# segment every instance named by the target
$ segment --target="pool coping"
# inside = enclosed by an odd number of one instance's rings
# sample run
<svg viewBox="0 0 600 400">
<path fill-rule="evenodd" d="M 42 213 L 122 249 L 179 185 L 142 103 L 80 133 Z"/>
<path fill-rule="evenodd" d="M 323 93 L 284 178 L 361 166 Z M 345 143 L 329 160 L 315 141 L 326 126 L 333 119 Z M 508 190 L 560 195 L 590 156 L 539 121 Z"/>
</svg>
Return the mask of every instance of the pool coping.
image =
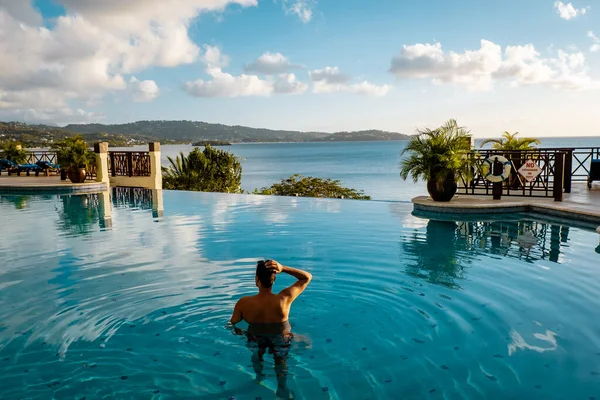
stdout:
<svg viewBox="0 0 600 400">
<path fill-rule="evenodd" d="M 411 200 L 414 210 L 418 211 L 453 214 L 485 213 L 488 214 L 499 214 L 531 212 L 554 217 L 565 218 L 587 223 L 600 224 L 600 204 L 597 212 L 590 210 L 590 205 L 583 205 L 579 203 L 560 202 L 544 199 L 528 198 L 493 200 L 487 198 L 479 197 L 475 199 L 473 196 L 458 196 L 449 202 L 435 202 L 428 196 L 417 196 Z M 600 234 L 600 225 L 596 230 Z"/>
<path fill-rule="evenodd" d="M 88 182 L 90 183 L 72 184 L 74 183 L 54 184 L 41 184 L 19 185 L 4 184 L 0 183 L 0 194 L 14 195 L 15 194 L 80 194 L 104 192 L 108 190 L 108 185 L 104 182 Z"/>
</svg>

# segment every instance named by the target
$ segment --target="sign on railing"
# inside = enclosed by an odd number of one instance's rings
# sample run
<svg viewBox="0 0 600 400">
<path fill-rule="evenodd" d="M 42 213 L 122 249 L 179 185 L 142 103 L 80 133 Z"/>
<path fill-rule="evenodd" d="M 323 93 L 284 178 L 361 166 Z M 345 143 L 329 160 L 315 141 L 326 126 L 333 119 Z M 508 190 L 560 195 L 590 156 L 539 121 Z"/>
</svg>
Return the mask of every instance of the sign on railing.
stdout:
<svg viewBox="0 0 600 400">
<path fill-rule="evenodd" d="M 130 177 L 137 176 L 151 176 L 150 157 L 148 152 L 109 152 L 109 158 L 108 156 L 109 163 L 108 167 L 110 176 L 126 176 Z"/>
</svg>

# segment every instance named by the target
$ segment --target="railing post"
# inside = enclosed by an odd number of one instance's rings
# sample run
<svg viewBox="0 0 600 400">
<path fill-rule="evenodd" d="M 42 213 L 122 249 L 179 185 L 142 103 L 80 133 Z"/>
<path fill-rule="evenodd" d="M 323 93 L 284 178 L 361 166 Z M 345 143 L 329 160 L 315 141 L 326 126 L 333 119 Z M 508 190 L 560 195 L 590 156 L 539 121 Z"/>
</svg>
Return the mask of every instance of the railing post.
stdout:
<svg viewBox="0 0 600 400">
<path fill-rule="evenodd" d="M 132 177 L 133 175 L 133 153 L 131 152 L 127 152 L 127 173 L 129 177 Z"/>
<path fill-rule="evenodd" d="M 564 169 L 564 175 L 563 184 L 565 193 L 571 193 L 572 183 L 572 176 L 573 154 L 573 149 L 568 149 L 565 154 Z"/>
<path fill-rule="evenodd" d="M 110 162 L 110 168 L 111 174 L 114 178 L 116 175 L 115 158 L 113 152 L 109 152 Z"/>
<path fill-rule="evenodd" d="M 555 154 L 555 160 L 554 171 L 555 175 L 553 181 L 553 196 L 555 201 L 561 201 L 562 203 L 563 197 L 564 169 L 565 163 L 565 153 L 558 151 Z"/>
<path fill-rule="evenodd" d="M 102 182 L 107 183 L 107 186 L 109 186 L 110 181 L 108 169 L 108 144 L 109 143 L 105 142 L 100 143 L 94 143 L 94 149 L 96 161 L 96 182 Z"/>
<path fill-rule="evenodd" d="M 152 180 L 154 187 L 151 189 L 162 189 L 162 176 L 161 159 L 160 142 L 153 142 L 149 144 L 150 170 L 150 176 Z"/>
<path fill-rule="evenodd" d="M 493 199 L 496 200 L 501 200 L 503 188 L 503 182 L 494 182 L 492 185 L 492 191 Z M 495 161 L 492 167 L 492 171 L 494 175 L 498 175 L 502 173 L 503 171 L 503 164 L 497 161 Z"/>
</svg>

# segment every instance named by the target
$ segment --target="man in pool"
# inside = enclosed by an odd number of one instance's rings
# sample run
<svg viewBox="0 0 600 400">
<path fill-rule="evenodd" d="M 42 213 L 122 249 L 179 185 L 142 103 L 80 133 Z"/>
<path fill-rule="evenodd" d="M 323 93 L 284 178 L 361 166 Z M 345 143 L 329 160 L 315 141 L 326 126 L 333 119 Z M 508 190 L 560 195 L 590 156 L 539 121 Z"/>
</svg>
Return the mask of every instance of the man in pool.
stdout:
<svg viewBox="0 0 600 400">
<path fill-rule="evenodd" d="M 258 261 L 255 277 L 258 294 L 241 298 L 236 304 L 230 322 L 234 326 L 243 320 L 248 324 L 247 336 L 249 345 L 254 351 L 252 358 L 253 366 L 257 376 L 257 380 L 261 381 L 264 375 L 262 374 L 264 355 L 267 350 L 274 356 L 275 370 L 277 375 L 278 387 L 277 393 L 278 397 L 289 398 L 289 392 L 286 385 L 287 369 L 287 355 L 289 351 L 292 337 L 291 328 L 288 320 L 291 304 L 305 289 L 312 279 L 312 274 L 301 270 L 284 266 L 273 260 Z M 277 274 L 284 272 L 298 279 L 295 283 L 277 294 L 273 293 L 272 288 Z"/>
</svg>

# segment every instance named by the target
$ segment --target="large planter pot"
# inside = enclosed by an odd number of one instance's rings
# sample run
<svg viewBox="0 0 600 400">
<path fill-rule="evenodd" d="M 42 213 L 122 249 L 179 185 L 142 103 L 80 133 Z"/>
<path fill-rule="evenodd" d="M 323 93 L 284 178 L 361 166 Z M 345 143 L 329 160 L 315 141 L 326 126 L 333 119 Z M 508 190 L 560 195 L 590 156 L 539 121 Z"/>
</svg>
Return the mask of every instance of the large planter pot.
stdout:
<svg viewBox="0 0 600 400">
<path fill-rule="evenodd" d="M 456 193 L 458 187 L 454 176 L 451 175 L 438 185 L 437 180 L 431 180 L 427 182 L 427 190 L 431 197 L 434 201 L 443 202 L 449 202 L 453 197 Z"/>
<path fill-rule="evenodd" d="M 86 169 L 84 168 L 73 168 L 68 170 L 68 175 L 69 181 L 70 179 L 72 183 L 82 183 L 85 181 L 86 177 Z"/>
</svg>

